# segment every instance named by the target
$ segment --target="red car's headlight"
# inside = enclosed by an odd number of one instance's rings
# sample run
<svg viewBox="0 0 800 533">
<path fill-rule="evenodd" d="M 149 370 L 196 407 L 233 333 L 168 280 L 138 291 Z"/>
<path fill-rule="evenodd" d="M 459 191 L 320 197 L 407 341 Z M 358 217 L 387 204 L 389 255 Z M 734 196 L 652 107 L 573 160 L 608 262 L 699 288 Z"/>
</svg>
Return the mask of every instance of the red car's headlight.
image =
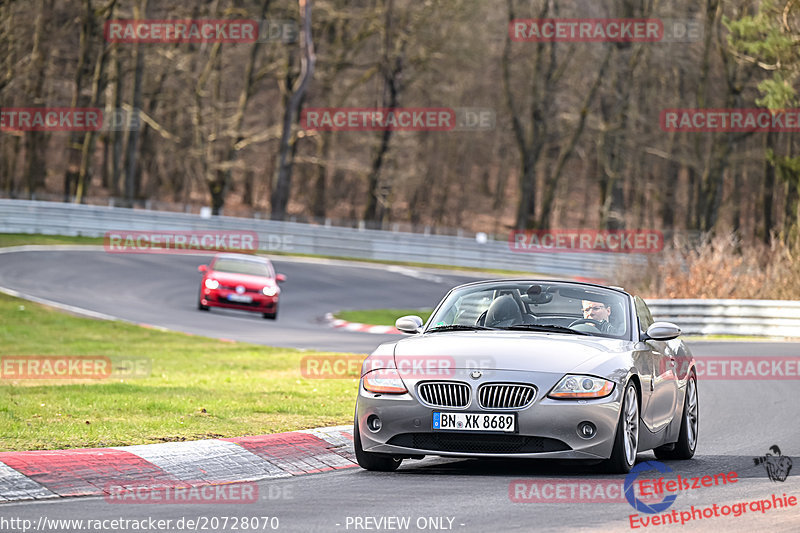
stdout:
<svg viewBox="0 0 800 533">
<path fill-rule="evenodd" d="M 204 283 L 206 288 L 211 289 L 217 289 L 219 286 L 219 282 L 216 280 L 209 278 L 207 279 L 206 279 Z"/>
</svg>

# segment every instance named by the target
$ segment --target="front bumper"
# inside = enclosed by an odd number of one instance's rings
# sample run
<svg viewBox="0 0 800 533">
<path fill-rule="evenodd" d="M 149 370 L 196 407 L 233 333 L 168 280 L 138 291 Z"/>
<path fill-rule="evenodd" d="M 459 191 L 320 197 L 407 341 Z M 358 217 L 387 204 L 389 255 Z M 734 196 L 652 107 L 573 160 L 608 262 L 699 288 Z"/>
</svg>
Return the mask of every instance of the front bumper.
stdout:
<svg viewBox="0 0 800 533">
<path fill-rule="evenodd" d="M 363 449 L 368 452 L 392 454 L 402 456 L 432 455 L 454 457 L 605 459 L 610 457 L 614 443 L 622 398 L 619 384 L 608 397 L 595 400 L 553 400 L 545 396 L 564 374 L 494 370 L 484 370 L 482 379 L 476 381 L 470 378 L 468 369 L 458 370 L 448 379 L 468 384 L 472 388 L 471 400 L 466 408 L 431 407 L 423 404 L 417 395 L 417 384 L 428 380 L 403 380 L 410 391 L 403 395 L 375 394 L 365 390 L 360 384 L 356 416 Z M 443 412 L 489 413 L 517 413 L 517 432 L 513 434 L 433 430 L 433 415 L 434 411 Z M 530 406 L 520 410 L 482 409 L 476 400 L 478 387 L 486 382 L 499 383 L 528 383 L 537 387 L 536 398 Z M 588 421 L 596 427 L 596 433 L 588 439 L 578 435 L 578 425 Z M 372 414 L 380 417 L 382 424 L 378 431 L 369 430 L 366 421 Z"/>
<path fill-rule="evenodd" d="M 201 295 L 201 303 L 206 306 L 266 313 L 274 313 L 277 307 L 279 298 L 279 295 L 269 296 L 258 293 L 247 292 L 246 295 L 251 297 L 252 301 L 248 303 L 233 302 L 227 299 L 229 294 L 236 294 L 235 291 L 220 289 L 211 289 L 203 288 Z"/>
</svg>

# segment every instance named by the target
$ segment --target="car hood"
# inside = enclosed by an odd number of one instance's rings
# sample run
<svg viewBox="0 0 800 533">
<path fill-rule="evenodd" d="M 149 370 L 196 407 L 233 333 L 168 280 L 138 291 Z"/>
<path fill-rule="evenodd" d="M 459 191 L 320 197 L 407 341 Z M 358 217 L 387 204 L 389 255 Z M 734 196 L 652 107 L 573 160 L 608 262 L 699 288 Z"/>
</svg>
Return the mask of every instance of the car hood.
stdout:
<svg viewBox="0 0 800 533">
<path fill-rule="evenodd" d="M 261 276 L 244 274 L 211 271 L 207 276 L 218 281 L 222 284 L 229 285 L 243 285 L 249 287 L 253 286 L 260 289 L 264 286 L 270 286 L 275 284 L 273 279 Z"/>
<path fill-rule="evenodd" d="M 394 350 L 395 359 L 397 363 L 405 358 L 412 360 L 433 359 L 455 368 L 475 368 L 563 373 L 581 370 L 586 371 L 613 357 L 632 350 L 632 342 L 606 338 L 571 335 L 522 332 L 487 332 L 477 331 L 424 334 L 396 342 Z"/>
</svg>

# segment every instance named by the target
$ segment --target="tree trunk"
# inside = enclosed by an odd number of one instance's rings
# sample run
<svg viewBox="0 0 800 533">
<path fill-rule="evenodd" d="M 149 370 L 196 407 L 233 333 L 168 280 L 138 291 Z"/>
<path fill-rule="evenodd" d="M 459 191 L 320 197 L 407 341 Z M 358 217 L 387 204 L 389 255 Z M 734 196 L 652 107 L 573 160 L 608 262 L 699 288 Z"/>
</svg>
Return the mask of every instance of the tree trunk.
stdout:
<svg viewBox="0 0 800 533">
<path fill-rule="evenodd" d="M 791 237 L 793 243 L 797 243 L 800 238 L 800 213 L 798 213 L 798 203 L 800 199 L 800 173 L 794 165 L 790 168 L 786 168 L 782 177 L 786 184 L 786 195 L 784 207 L 784 223 L 783 228 L 784 239 L 787 244 Z M 789 135 L 787 141 L 787 154 L 794 154 L 795 136 Z"/>
<path fill-rule="evenodd" d="M 326 215 L 326 198 L 327 200 L 326 184 L 328 171 L 328 167 L 326 163 L 330 155 L 332 140 L 332 135 L 323 133 L 321 137 L 317 155 L 320 162 L 316 168 L 316 175 L 314 183 L 312 187 L 312 199 L 311 206 L 312 214 L 315 218 L 324 219 Z"/>
<path fill-rule="evenodd" d="M 311 27 L 313 0 L 298 0 L 302 27 L 300 34 L 300 44 L 303 54 L 299 84 L 295 90 L 288 88 L 291 92 L 287 102 L 284 114 L 282 135 L 280 140 L 277 173 L 277 177 L 271 197 L 271 219 L 276 220 L 283 220 L 286 216 L 291 186 L 292 169 L 295 150 L 292 145 L 297 144 L 291 141 L 293 119 L 299 115 L 303 99 L 313 75 L 316 59 L 311 32 Z"/>
<path fill-rule="evenodd" d="M 77 181 L 77 185 L 75 203 L 83 203 L 85 194 L 90 184 L 91 176 L 91 160 L 94 154 L 95 140 L 97 135 L 96 131 L 85 131 L 81 152 L 81 159 Z M 89 107 L 97 109 L 100 101 L 100 96 L 104 88 L 104 71 L 108 47 L 104 46 L 99 52 L 96 60 L 94 74 L 92 79 L 91 94 Z M 117 0 L 110 0 L 110 3 L 103 9 L 106 13 L 106 23 L 112 19 L 114 12 L 113 8 Z"/>
<path fill-rule="evenodd" d="M 126 151 L 125 192 L 125 197 L 129 206 L 132 207 L 139 191 L 139 185 L 136 181 L 138 157 L 139 128 L 135 128 L 129 133 Z M 137 43 L 134 46 L 134 61 L 135 65 L 132 101 L 133 113 L 137 113 L 142 107 L 142 84 L 145 52 L 142 46 Z M 139 4 L 134 7 L 134 20 L 146 19 L 148 10 L 148 0 L 139 0 Z"/>
<path fill-rule="evenodd" d="M 85 0 L 85 6 L 81 26 L 80 45 L 78 57 L 78 63 L 75 73 L 71 107 L 85 107 L 85 99 L 82 95 L 84 72 L 89 59 L 89 48 L 95 34 L 94 29 L 93 9 L 91 0 Z M 80 133 L 74 132 L 69 135 L 67 150 L 67 167 L 65 172 L 64 189 L 64 201 L 69 202 L 74 193 L 80 169 L 82 144 Z"/>
<path fill-rule="evenodd" d="M 771 237 L 770 235 L 774 224 L 773 219 L 773 206 L 776 176 L 776 171 L 774 162 L 770 157 L 765 157 L 763 165 L 763 185 L 761 189 L 761 195 L 759 203 L 761 207 L 762 217 L 761 223 L 758 230 L 758 236 L 763 242 L 769 244 Z M 774 154 L 777 138 L 777 134 L 773 132 L 767 132 L 764 136 L 764 153 L 767 154 L 771 150 Z"/>
<path fill-rule="evenodd" d="M 49 56 L 47 47 L 49 39 L 43 37 L 45 12 L 52 10 L 52 1 L 39 0 L 37 7 L 38 12 L 34 24 L 33 47 L 31 53 L 24 93 L 32 98 L 37 105 L 45 104 L 43 92 L 46 72 L 46 63 L 45 58 Z M 48 136 L 45 132 L 38 131 L 30 131 L 25 133 L 25 166 L 24 177 L 27 195 L 32 198 L 38 190 L 44 187 L 46 175 L 45 152 Z"/>
<path fill-rule="evenodd" d="M 736 143 L 750 136 L 753 132 L 737 133 L 726 132 L 712 137 L 711 145 L 703 174 L 700 180 L 701 190 L 698 206 L 704 208 L 697 211 L 701 221 L 700 230 L 712 233 L 717 222 L 722 199 L 724 180 L 729 158 Z M 726 40 L 718 31 L 717 36 L 719 53 L 724 69 L 724 77 L 726 92 L 725 96 L 724 107 L 729 109 L 743 107 L 742 92 L 753 72 L 752 64 L 740 68 L 739 64 L 731 60 L 725 45 Z"/>
<path fill-rule="evenodd" d="M 571 155 L 584 129 L 589 109 L 598 91 L 614 50 L 614 46 L 608 46 L 604 59 L 598 71 L 594 81 L 581 105 L 579 120 L 566 147 L 561 150 L 553 172 L 545 181 L 545 189 L 538 226 L 540 228 L 547 227 L 550 223 L 551 214 L 557 186 L 567 160 Z"/>
<path fill-rule="evenodd" d="M 712 48 L 712 41 L 720 0 L 705 0 L 704 36 L 703 49 L 698 83 L 696 93 L 696 108 L 701 109 L 706 108 L 706 94 L 710 69 L 710 60 Z M 691 229 L 702 229 L 706 200 L 703 196 L 703 181 L 698 171 L 706 149 L 702 144 L 703 136 L 693 135 L 694 149 L 697 163 L 697 167 L 690 168 L 690 190 L 694 192 L 690 200 L 692 204 L 691 211 Z"/>
<path fill-rule="evenodd" d="M 110 177 L 109 189 L 114 197 L 120 195 L 120 180 L 122 172 L 123 143 L 127 127 L 122 130 L 115 128 L 111 138 L 112 147 Z M 115 112 L 119 112 L 122 108 L 122 88 L 124 85 L 124 77 L 119 52 L 119 46 L 116 44 L 112 44 L 112 63 L 114 67 L 113 88 L 113 108 Z"/>
<path fill-rule="evenodd" d="M 214 173 L 215 179 L 209 185 L 212 196 L 212 213 L 218 215 L 223 206 L 232 177 L 232 169 L 238 157 L 238 143 L 243 139 L 242 130 L 245 114 L 250 98 L 253 93 L 255 78 L 255 65 L 261 46 L 261 42 L 257 40 L 251 47 L 248 61 L 245 70 L 244 83 L 239 96 L 235 113 L 232 119 L 231 131 L 233 132 L 223 155 L 223 160 L 225 164 Z M 263 0 L 259 20 L 265 20 L 271 0 Z"/>
<path fill-rule="evenodd" d="M 393 19 L 393 0 L 387 0 L 384 22 L 384 32 L 383 53 L 381 61 L 381 70 L 383 74 L 383 85 L 382 107 L 393 109 L 399 107 L 399 95 L 402 90 L 403 52 L 403 45 L 398 56 L 391 57 L 391 50 L 394 42 Z M 366 206 L 363 219 L 383 224 L 389 211 L 388 206 L 391 189 L 391 184 L 386 180 L 381 180 L 381 171 L 393 133 L 390 128 L 382 132 L 380 143 L 373 158 L 371 169 L 368 179 L 368 193 Z"/>
</svg>

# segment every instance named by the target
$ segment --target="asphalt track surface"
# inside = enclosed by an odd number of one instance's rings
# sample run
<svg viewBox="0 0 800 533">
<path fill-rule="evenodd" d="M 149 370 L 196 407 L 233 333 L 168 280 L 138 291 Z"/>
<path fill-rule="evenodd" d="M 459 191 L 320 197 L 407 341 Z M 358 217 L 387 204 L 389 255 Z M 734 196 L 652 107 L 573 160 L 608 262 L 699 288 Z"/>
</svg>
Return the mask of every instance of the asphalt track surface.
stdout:
<svg viewBox="0 0 800 533">
<path fill-rule="evenodd" d="M 380 342 L 400 337 L 338 330 L 324 326 L 325 313 L 348 309 L 417 309 L 434 307 L 452 286 L 477 279 L 474 275 L 383 265 L 338 261 L 278 257 L 273 260 L 276 271 L 286 274 L 288 279 L 283 284 L 277 321 L 265 320 L 260 313 L 212 308 L 210 312 L 198 311 L 197 305 L 201 276 L 196 266 L 208 263 L 210 255 L 111 254 L 100 251 L 39 251 L 0 253 L 0 286 L 29 295 L 139 323 L 161 326 L 176 331 L 274 346 L 369 354 Z"/>
<path fill-rule="evenodd" d="M 595 503 L 516 503 L 508 492 L 514 481 L 566 478 L 573 482 L 610 477 L 585 464 L 565 464 L 548 461 L 486 461 L 429 459 L 407 462 L 395 473 L 370 473 L 357 468 L 260 482 L 260 502 L 248 505 L 211 505 L 181 504 L 119 505 L 97 498 L 74 498 L 0 505 L 0 519 L 29 519 L 35 524 L 41 519 L 171 519 L 173 526 L 160 531 L 181 531 L 174 526 L 179 519 L 228 518 L 228 529 L 208 525 L 207 531 L 232 531 L 233 517 L 278 517 L 280 531 L 610 531 L 800 531 L 800 506 L 761 512 L 750 508 L 740 516 L 705 518 L 681 524 L 632 528 L 629 516 L 636 513 L 627 502 Z M 287 273 L 286 299 L 277 324 L 238 313 L 213 312 L 208 318 L 194 310 L 197 257 L 114 256 L 83 252 L 0 253 L 0 285 L 134 320 L 208 335 L 238 338 L 258 337 L 255 342 L 290 345 L 292 335 L 305 335 L 309 346 L 362 352 L 386 337 L 321 329 L 315 319 L 329 310 L 348 308 L 431 306 L 459 276 L 432 273 L 438 280 L 422 280 L 381 268 L 365 268 L 341 264 L 276 261 L 279 270 Z M 666 512 L 750 502 L 784 494 L 800 498 L 800 423 L 799 381 L 699 381 L 700 439 L 694 460 L 664 462 L 677 473 L 686 478 L 737 471 L 738 483 L 683 492 Z M 695 355 L 766 356 L 798 356 L 800 345 L 794 342 L 691 342 Z M 795 461 L 794 468 L 786 482 L 769 481 L 764 465 L 756 466 L 752 460 L 776 444 Z M 639 455 L 639 462 L 655 459 L 650 451 Z M 73 528 L 52 528 L 45 531 L 79 531 Z M 409 518 L 408 527 L 391 517 Z"/>
</svg>

